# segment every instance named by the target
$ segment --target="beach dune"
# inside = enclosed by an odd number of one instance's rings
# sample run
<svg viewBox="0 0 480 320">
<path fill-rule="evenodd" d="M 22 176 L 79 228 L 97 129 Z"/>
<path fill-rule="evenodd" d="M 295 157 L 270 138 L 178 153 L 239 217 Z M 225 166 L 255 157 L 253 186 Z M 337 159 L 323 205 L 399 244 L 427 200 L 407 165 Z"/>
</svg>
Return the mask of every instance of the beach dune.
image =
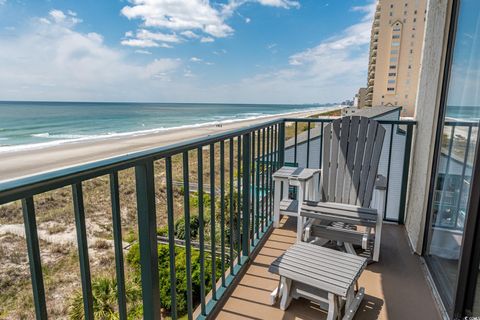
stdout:
<svg viewBox="0 0 480 320">
<path fill-rule="evenodd" d="M 86 163 L 105 159 L 178 142 L 220 133 L 221 132 L 240 128 L 275 119 L 284 118 L 285 114 L 262 117 L 258 119 L 240 120 L 233 123 L 228 123 L 221 126 L 212 125 L 197 127 L 189 129 L 181 128 L 163 132 L 132 136 L 113 137 L 100 140 L 72 142 L 40 149 L 26 150 L 0 153 L 0 183 L 22 177 L 43 173 Z M 329 109 L 321 108 L 317 110 L 312 110 L 289 114 L 288 116 L 302 118 L 330 111 L 339 107 Z"/>
</svg>

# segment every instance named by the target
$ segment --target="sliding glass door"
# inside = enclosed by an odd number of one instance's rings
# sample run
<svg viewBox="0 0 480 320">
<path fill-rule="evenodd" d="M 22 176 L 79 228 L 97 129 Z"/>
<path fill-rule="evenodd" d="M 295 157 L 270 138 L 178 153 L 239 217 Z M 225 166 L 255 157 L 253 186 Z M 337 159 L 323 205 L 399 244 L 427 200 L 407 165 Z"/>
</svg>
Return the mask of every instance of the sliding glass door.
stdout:
<svg viewBox="0 0 480 320">
<path fill-rule="evenodd" d="M 428 227 L 426 241 L 425 256 L 436 286 L 449 313 L 454 314 L 459 279 L 460 261 L 462 256 L 466 225 L 470 202 L 473 165 L 477 152 L 478 126 L 480 115 L 480 0 L 462 0 L 454 6 L 454 15 L 447 60 L 446 77 L 443 93 L 437 142 Z"/>
</svg>

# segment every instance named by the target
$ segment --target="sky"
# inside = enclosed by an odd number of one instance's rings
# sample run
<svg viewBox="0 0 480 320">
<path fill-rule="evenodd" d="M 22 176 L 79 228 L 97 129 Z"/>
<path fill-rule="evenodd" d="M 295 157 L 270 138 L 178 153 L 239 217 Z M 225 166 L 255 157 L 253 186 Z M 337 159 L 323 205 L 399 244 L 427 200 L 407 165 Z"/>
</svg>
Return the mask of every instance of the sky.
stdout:
<svg viewBox="0 0 480 320">
<path fill-rule="evenodd" d="M 374 0 L 151 0 L 116 1 L 112 0 L 38 0 L 34 1 L 14 0 L 0 0 L 0 100 L 95 101 L 257 103 L 326 103 L 352 99 L 359 87 L 366 85 L 371 24 L 375 5 Z"/>
</svg>

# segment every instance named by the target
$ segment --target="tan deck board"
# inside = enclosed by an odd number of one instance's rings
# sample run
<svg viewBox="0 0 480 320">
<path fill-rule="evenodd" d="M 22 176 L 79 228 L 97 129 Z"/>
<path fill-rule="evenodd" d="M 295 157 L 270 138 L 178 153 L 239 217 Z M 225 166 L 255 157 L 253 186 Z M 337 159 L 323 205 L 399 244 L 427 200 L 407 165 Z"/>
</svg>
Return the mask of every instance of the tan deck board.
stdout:
<svg viewBox="0 0 480 320">
<path fill-rule="evenodd" d="M 432 320 L 441 319 L 422 271 L 420 258 L 410 252 L 403 226 L 385 224 L 383 230 L 380 262 L 369 265 L 360 278 L 359 282 L 361 286 L 365 287 L 366 295 L 354 319 L 360 320 L 367 319 L 413 319 Z M 281 222 L 281 228 L 274 230 L 238 284 L 234 289 L 216 319 L 267 319 L 271 320 L 280 319 L 284 320 L 295 319 L 324 319 L 327 315 L 315 304 L 303 299 L 293 300 L 287 311 L 281 311 L 277 305 L 273 306 L 268 305 L 270 291 L 274 289 L 278 283 L 278 277 L 268 272 L 268 265 L 295 241 L 295 235 L 296 223 L 295 218 L 284 217 Z"/>
</svg>

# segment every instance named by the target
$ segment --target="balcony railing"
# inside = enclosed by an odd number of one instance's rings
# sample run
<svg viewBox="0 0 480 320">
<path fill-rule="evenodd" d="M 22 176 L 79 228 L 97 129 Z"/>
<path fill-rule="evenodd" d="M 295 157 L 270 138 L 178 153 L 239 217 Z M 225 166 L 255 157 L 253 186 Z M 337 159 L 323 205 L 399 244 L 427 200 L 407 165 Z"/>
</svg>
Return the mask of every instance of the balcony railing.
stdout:
<svg viewBox="0 0 480 320">
<path fill-rule="evenodd" d="M 435 190 L 432 201 L 433 205 L 433 227 L 456 230 L 462 230 L 464 227 L 464 221 L 468 200 L 475 146 L 478 136 L 478 122 L 459 121 L 447 120 L 444 125 L 440 157 L 438 160 L 437 169 L 438 177 L 435 186 Z"/>
<path fill-rule="evenodd" d="M 332 119 L 294 119 L 290 118 L 267 122 L 246 128 L 65 169 L 0 184 L 0 205 L 12 205 L 13 201 L 21 200 L 36 318 L 47 319 L 48 315 L 38 231 L 35 198 L 50 191 L 70 186 L 77 238 L 84 318 L 93 320 L 95 311 L 92 292 L 92 273 L 89 256 L 83 187 L 87 180 L 108 176 L 112 218 L 111 222 L 115 255 L 115 271 L 118 306 L 114 309 L 120 319 L 127 319 L 128 311 L 121 215 L 121 181 L 118 173 L 127 169 L 134 170 L 136 198 L 141 293 L 144 319 L 161 319 L 161 305 L 171 306 L 163 313 L 173 319 L 186 315 L 187 319 L 204 318 L 211 314 L 247 264 L 271 228 L 273 205 L 272 173 L 283 164 L 322 168 L 322 127 Z M 388 128 L 379 171 L 388 178 L 388 195 L 383 212 L 385 220 L 403 223 L 412 135 L 415 121 L 379 121 Z M 162 241 L 167 242 L 169 266 L 162 274 L 168 274 L 170 286 L 167 302 L 160 298 L 158 253 L 159 241 L 157 230 L 159 215 L 166 215 L 168 230 Z M 185 252 L 185 283 L 180 283 L 176 271 L 177 245 Z M 184 240 L 179 241 L 175 233 L 175 224 L 180 218 L 185 220 Z M 198 218 L 198 235 L 193 236 L 190 223 L 194 209 Z M 193 288 L 192 270 L 198 266 L 199 288 Z M 186 302 L 186 307 L 181 310 L 177 302 L 179 298 Z M 163 207 L 158 197 L 161 191 L 166 200 Z M 193 254 L 198 255 L 198 265 L 192 265 Z M 180 189 L 174 178 L 182 180 Z M 209 194 L 203 190 L 208 182 Z M 186 286 L 180 294 L 178 286 Z M 198 202 L 193 209 L 192 199 Z"/>
</svg>

